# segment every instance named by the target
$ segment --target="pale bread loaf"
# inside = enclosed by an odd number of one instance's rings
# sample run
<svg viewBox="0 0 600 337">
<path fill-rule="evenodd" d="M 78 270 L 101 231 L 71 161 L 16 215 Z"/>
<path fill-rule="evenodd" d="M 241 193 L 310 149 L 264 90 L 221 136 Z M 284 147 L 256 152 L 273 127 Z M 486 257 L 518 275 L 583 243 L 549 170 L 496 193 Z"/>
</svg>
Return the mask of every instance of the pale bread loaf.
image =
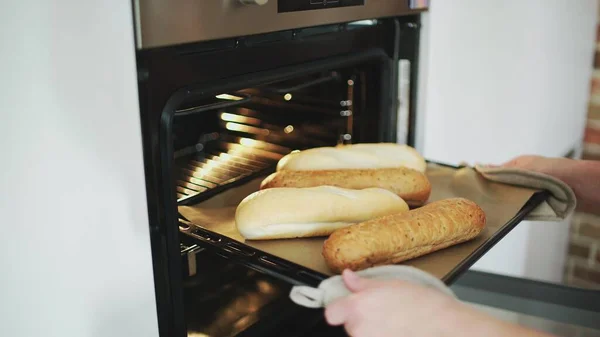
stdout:
<svg viewBox="0 0 600 337">
<path fill-rule="evenodd" d="M 261 182 L 261 189 L 284 187 L 289 187 L 300 188 L 327 185 L 350 189 L 381 188 L 388 190 L 398 195 L 410 206 L 414 207 L 423 205 L 429 198 L 431 191 L 431 185 L 427 177 L 424 173 L 405 167 L 397 168 L 367 169 L 326 170 L 312 171 L 297 171 L 285 170 L 273 173 Z"/>
<path fill-rule="evenodd" d="M 393 193 L 383 189 L 371 188 L 360 190 L 345 189 L 331 186 L 320 186 L 307 188 L 274 188 L 258 191 L 245 198 L 237 207 L 235 217 L 236 226 L 241 235 L 247 239 L 276 239 L 321 236 L 327 236 L 335 230 L 349 225 L 385 215 L 400 213 L 408 211 L 408 206 L 404 200 Z"/>
<path fill-rule="evenodd" d="M 325 170 L 348 169 L 374 169 L 385 168 L 406 167 L 411 168 L 420 172 L 425 172 L 426 168 L 426 161 L 415 149 L 407 145 L 391 143 L 365 143 L 361 144 L 340 145 L 333 147 L 320 147 L 297 152 L 293 152 L 285 156 L 278 162 L 277 171 L 286 170 Z"/>
<path fill-rule="evenodd" d="M 341 229 L 335 231 L 325 242 L 323 248 L 323 255 L 328 266 L 331 270 L 338 273 L 345 269 L 360 270 L 379 265 L 394 264 L 433 252 L 474 238 L 485 228 L 486 220 L 484 211 L 476 204 L 469 200 L 461 198 L 452 198 L 430 203 L 420 208 L 399 214 L 386 216 L 374 219 Z"/>
</svg>

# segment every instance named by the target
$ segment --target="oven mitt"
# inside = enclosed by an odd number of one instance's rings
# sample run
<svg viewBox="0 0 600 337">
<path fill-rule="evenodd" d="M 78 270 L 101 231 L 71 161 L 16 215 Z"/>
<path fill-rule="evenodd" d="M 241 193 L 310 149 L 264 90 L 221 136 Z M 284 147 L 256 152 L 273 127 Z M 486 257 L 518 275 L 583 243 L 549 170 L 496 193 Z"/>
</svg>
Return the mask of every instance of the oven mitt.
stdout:
<svg viewBox="0 0 600 337">
<path fill-rule="evenodd" d="M 297 304 L 309 308 L 323 308 L 338 299 L 347 296 L 352 293 L 346 287 L 341 275 L 336 275 L 322 281 L 317 288 L 306 286 L 295 286 L 291 289 L 290 296 L 291 300 Z M 385 280 L 399 280 L 411 282 L 436 289 L 447 295 L 456 298 L 454 294 L 442 281 L 428 273 L 414 267 L 403 265 L 386 265 L 364 269 L 355 273 L 363 278 Z"/>
<path fill-rule="evenodd" d="M 540 221 L 559 221 L 565 219 L 576 207 L 576 197 L 572 189 L 566 184 L 560 180 L 545 174 L 519 169 L 496 167 L 488 167 L 476 165 L 474 169 L 485 178 L 491 181 L 519 186 L 539 190 L 547 190 L 550 194 L 549 198 L 530 213 L 525 220 Z"/>
</svg>

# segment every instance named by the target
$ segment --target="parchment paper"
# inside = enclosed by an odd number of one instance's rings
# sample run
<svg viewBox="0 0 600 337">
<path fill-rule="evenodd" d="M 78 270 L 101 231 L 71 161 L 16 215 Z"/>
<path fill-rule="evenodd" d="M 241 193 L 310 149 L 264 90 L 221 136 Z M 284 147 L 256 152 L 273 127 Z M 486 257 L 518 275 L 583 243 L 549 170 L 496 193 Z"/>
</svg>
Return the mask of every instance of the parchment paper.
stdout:
<svg viewBox="0 0 600 337">
<path fill-rule="evenodd" d="M 480 205 L 486 214 L 487 222 L 486 227 L 477 238 L 471 241 L 441 250 L 403 263 L 426 271 L 442 279 L 477 249 L 493 236 L 515 216 L 536 191 L 529 189 L 491 182 L 483 178 L 472 168 L 455 169 L 436 165 L 429 165 L 427 171 L 432 187 L 432 193 L 429 202 L 454 197 L 463 197 L 471 200 Z M 245 240 L 236 229 L 234 217 L 236 207 L 243 198 L 257 190 L 264 176 L 239 187 L 230 189 L 208 200 L 193 206 L 179 206 L 180 213 L 192 222 L 204 228 L 221 234 L 255 248 L 330 276 L 334 275 L 327 267 L 321 254 L 322 247 L 325 237 L 302 239 L 268 240 L 261 241 Z"/>
</svg>

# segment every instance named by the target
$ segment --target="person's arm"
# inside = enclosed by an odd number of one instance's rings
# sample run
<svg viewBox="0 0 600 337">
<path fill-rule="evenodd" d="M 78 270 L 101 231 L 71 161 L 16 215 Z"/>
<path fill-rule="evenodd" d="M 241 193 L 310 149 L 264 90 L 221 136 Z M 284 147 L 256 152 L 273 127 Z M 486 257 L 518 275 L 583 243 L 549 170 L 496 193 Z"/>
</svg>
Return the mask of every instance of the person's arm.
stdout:
<svg viewBox="0 0 600 337">
<path fill-rule="evenodd" d="M 352 294 L 327 306 L 325 316 L 328 323 L 332 325 L 343 325 L 350 336 L 357 337 L 369 336 L 388 337 L 396 336 L 447 337 L 453 336 L 468 337 L 507 337 L 511 336 L 534 337 L 541 337 L 549 335 L 495 319 L 467 305 L 437 291 L 414 284 L 400 281 L 385 281 L 362 279 L 356 274 L 346 270 L 342 276 L 345 283 Z"/>
<path fill-rule="evenodd" d="M 461 308 L 457 309 L 456 317 L 451 327 L 449 327 L 455 329 L 453 333 L 447 335 L 469 337 L 473 336 L 500 337 L 516 336 L 527 337 L 549 337 L 550 335 L 540 331 L 531 329 L 494 318 L 461 303 Z"/>
<path fill-rule="evenodd" d="M 520 168 L 547 174 L 561 180 L 571 187 L 576 195 L 579 209 L 585 212 L 600 214 L 600 161 L 582 160 L 576 160 L 564 158 L 552 158 L 537 156 L 520 156 L 502 165 L 504 167 L 511 167 Z"/>
</svg>

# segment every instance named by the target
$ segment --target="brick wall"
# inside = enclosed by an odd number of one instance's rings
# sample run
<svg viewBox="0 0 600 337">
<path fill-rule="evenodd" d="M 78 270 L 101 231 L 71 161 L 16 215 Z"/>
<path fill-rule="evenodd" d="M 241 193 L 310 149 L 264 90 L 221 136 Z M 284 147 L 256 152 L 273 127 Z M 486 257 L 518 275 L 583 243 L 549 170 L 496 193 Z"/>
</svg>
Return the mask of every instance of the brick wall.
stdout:
<svg viewBox="0 0 600 337">
<path fill-rule="evenodd" d="M 600 288 L 600 216 L 582 213 L 576 213 L 573 217 L 570 234 L 570 242 L 564 281 L 570 285 L 591 288 Z M 598 25 L 596 36 L 597 45 L 592 79 L 588 113 L 588 120 L 585 132 L 583 159 L 600 160 L 600 25 Z"/>
<path fill-rule="evenodd" d="M 572 223 L 566 271 L 565 276 L 565 283 L 575 286 L 590 288 L 600 288 L 600 217 L 583 213 L 575 213 Z"/>
</svg>

